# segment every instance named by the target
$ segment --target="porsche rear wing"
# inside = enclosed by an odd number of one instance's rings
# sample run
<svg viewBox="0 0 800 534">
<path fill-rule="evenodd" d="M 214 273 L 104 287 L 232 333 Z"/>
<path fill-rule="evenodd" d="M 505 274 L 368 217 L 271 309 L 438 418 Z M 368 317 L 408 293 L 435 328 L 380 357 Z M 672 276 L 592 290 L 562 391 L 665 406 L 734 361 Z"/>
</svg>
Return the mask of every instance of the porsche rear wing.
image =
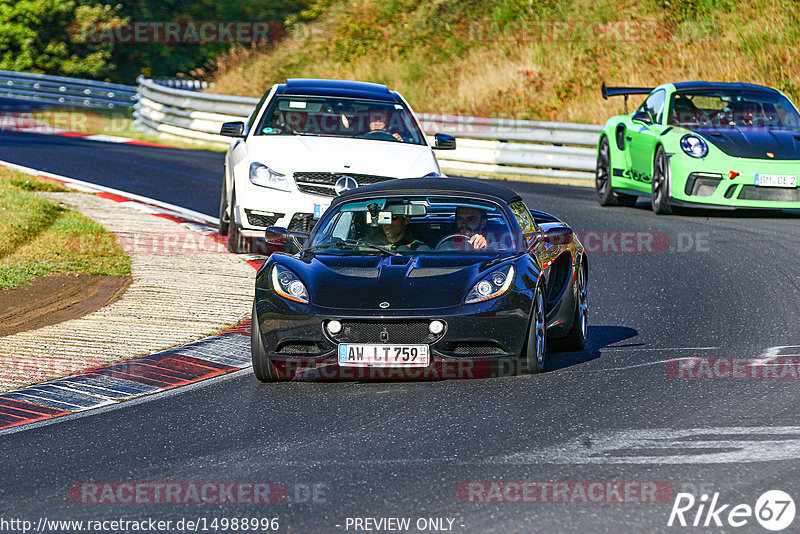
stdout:
<svg viewBox="0 0 800 534">
<path fill-rule="evenodd" d="M 625 112 L 627 115 L 627 103 L 628 97 L 632 94 L 649 94 L 654 88 L 632 87 L 607 87 L 604 81 L 601 87 L 602 96 L 606 100 L 611 96 L 624 96 L 625 100 Z"/>
</svg>

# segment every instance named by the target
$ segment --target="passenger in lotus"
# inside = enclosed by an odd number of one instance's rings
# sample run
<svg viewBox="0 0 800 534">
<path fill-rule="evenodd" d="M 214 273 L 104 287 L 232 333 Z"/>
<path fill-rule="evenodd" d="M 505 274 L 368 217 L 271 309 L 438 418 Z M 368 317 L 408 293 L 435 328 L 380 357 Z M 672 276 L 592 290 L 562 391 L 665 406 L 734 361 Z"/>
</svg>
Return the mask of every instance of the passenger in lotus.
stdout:
<svg viewBox="0 0 800 534">
<path fill-rule="evenodd" d="M 386 247 L 393 251 L 401 252 L 430 250 L 430 248 L 421 241 L 415 238 L 408 225 L 410 219 L 408 216 L 393 214 L 391 224 L 381 224 L 379 230 L 374 232 L 365 239 L 369 243 Z"/>
</svg>

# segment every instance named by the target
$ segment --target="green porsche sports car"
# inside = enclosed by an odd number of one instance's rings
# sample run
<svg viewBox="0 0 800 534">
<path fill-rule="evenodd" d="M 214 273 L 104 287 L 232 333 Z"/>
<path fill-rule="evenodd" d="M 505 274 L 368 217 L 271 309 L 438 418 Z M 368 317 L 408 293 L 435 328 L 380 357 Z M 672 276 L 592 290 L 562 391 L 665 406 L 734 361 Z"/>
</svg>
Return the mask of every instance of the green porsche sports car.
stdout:
<svg viewBox="0 0 800 534">
<path fill-rule="evenodd" d="M 649 197 L 654 213 L 669 214 L 673 206 L 691 206 L 711 208 L 799 209 L 800 199 L 797 178 L 800 173 L 800 113 L 784 93 L 778 90 L 756 85 L 735 83 L 683 82 L 643 88 L 602 87 L 603 98 L 620 95 L 627 99 L 630 94 L 647 94 L 646 99 L 634 113 L 612 117 L 605 124 L 598 143 L 596 175 L 596 191 L 601 205 L 634 205 L 638 196 Z"/>
</svg>

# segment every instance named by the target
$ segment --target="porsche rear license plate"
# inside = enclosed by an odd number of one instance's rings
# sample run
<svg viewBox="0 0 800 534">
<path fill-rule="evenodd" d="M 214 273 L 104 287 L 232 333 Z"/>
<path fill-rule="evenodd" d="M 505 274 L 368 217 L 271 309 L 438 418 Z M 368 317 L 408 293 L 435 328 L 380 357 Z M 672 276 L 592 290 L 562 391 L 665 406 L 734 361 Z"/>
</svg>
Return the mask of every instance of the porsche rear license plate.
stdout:
<svg viewBox="0 0 800 534">
<path fill-rule="evenodd" d="M 395 345 L 373 344 L 338 344 L 338 361 L 340 366 L 367 367 L 427 367 L 430 362 L 430 354 L 428 345 Z"/>
<path fill-rule="evenodd" d="M 794 175 L 784 175 L 762 174 L 756 174 L 754 184 L 755 186 L 770 187 L 774 187 L 795 188 L 797 185 L 797 177 Z"/>
</svg>

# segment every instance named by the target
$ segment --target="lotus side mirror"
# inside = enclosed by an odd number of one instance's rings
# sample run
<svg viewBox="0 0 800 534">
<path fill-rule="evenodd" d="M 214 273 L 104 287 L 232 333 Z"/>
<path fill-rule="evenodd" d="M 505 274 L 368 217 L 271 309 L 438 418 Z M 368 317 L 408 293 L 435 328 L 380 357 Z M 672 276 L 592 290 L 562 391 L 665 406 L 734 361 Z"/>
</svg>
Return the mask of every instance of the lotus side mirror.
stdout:
<svg viewBox="0 0 800 534">
<path fill-rule="evenodd" d="M 542 243 L 556 246 L 569 244 L 573 239 L 574 233 L 572 229 L 562 226 L 558 226 L 533 234 L 527 234 L 532 237 L 528 237 L 529 250 L 536 246 L 537 244 Z"/>
<path fill-rule="evenodd" d="M 273 226 L 266 229 L 265 236 L 268 252 L 282 251 L 289 254 L 295 254 L 301 250 L 303 245 L 309 234 L 298 232 L 289 232 L 286 228 Z"/>
</svg>

